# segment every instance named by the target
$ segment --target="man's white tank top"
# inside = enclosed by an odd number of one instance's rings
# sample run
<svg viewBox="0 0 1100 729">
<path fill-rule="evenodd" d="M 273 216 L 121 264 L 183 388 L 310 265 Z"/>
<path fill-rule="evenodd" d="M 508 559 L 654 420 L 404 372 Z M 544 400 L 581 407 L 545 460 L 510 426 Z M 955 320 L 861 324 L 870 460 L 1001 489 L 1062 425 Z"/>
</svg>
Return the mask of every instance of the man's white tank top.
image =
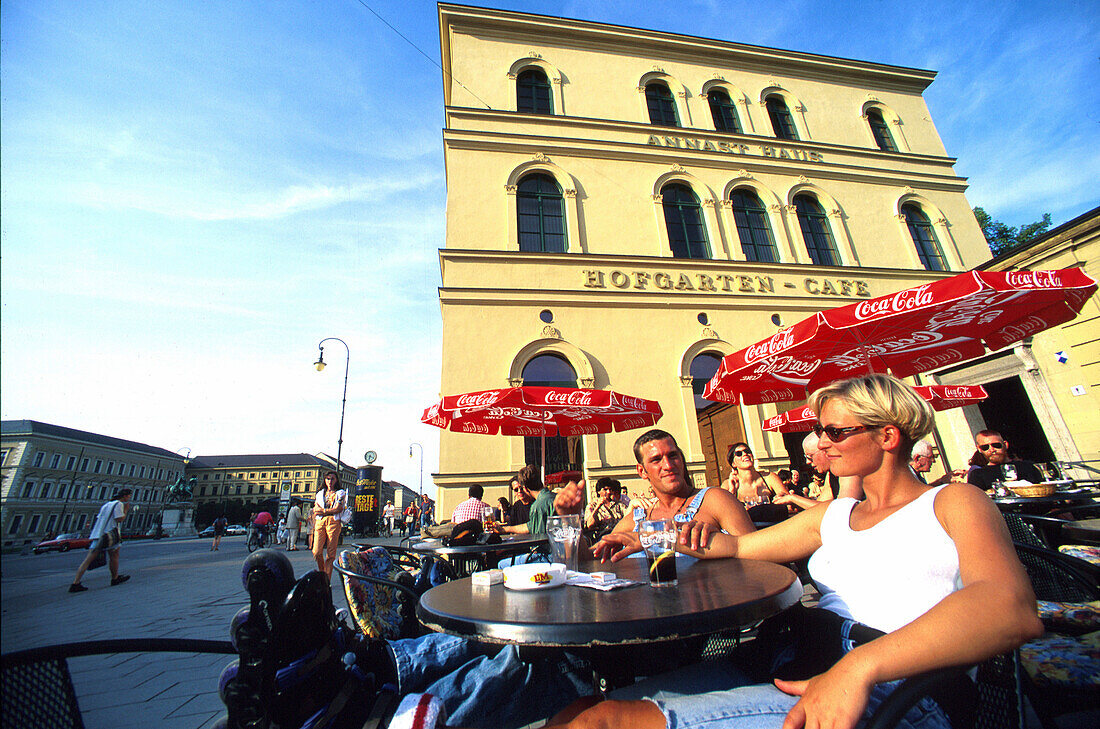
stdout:
<svg viewBox="0 0 1100 729">
<path fill-rule="evenodd" d="M 937 519 L 933 507 L 941 486 L 930 490 L 869 529 L 856 531 L 850 528 L 850 515 L 857 501 L 850 498 L 836 499 L 829 504 L 821 524 L 822 545 L 812 556 L 808 564 L 810 574 L 822 592 L 820 607 L 885 632 L 891 632 L 913 621 L 949 594 L 961 588 L 958 554 L 955 545 Z"/>
</svg>

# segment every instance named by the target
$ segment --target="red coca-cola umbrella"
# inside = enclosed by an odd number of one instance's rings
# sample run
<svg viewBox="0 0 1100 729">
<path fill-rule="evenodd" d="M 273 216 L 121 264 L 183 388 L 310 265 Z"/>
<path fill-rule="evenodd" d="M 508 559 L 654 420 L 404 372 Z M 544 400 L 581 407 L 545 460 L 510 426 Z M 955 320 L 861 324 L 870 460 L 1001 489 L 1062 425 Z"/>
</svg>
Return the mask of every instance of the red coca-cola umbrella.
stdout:
<svg viewBox="0 0 1100 729">
<path fill-rule="evenodd" d="M 446 396 L 423 412 L 422 422 L 455 432 L 542 437 L 543 474 L 545 471 L 545 437 L 549 435 L 574 436 L 623 431 L 654 425 L 662 415 L 662 410 L 656 401 L 624 395 L 608 390 L 527 386 Z"/>
<path fill-rule="evenodd" d="M 812 315 L 764 340 L 725 357 L 702 395 L 712 401 L 753 404 L 804 399 L 809 392 L 832 381 L 872 372 L 887 372 L 902 377 L 975 358 L 990 350 L 996 350 L 1074 318 L 1097 289 L 1097 283 L 1079 268 L 1050 271 L 991 272 L 975 271 Z"/>
<path fill-rule="evenodd" d="M 973 404 L 987 399 L 988 395 L 983 386 L 927 385 L 914 387 L 915 391 L 928 402 L 936 412 Z M 808 431 L 817 420 L 817 414 L 808 406 L 801 406 L 777 415 L 764 421 L 763 429 L 767 431 L 778 431 L 783 433 Z"/>
</svg>

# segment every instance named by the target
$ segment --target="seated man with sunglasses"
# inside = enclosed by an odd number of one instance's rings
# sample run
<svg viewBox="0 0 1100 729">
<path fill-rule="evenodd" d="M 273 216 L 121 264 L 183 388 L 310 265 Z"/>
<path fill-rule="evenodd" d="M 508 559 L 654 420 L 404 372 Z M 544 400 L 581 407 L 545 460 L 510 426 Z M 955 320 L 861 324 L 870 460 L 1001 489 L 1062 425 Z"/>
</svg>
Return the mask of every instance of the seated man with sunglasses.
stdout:
<svg viewBox="0 0 1100 729">
<path fill-rule="evenodd" d="M 992 489 L 995 481 L 1007 481 L 1003 469 L 1004 465 L 1016 466 L 1016 479 L 1038 484 L 1045 480 L 1036 466 L 1030 461 L 1009 459 L 1009 444 L 1000 433 L 992 430 L 982 430 L 974 436 L 977 448 L 986 458 L 989 465 L 971 469 L 967 477 L 969 483 L 987 491 Z"/>
</svg>

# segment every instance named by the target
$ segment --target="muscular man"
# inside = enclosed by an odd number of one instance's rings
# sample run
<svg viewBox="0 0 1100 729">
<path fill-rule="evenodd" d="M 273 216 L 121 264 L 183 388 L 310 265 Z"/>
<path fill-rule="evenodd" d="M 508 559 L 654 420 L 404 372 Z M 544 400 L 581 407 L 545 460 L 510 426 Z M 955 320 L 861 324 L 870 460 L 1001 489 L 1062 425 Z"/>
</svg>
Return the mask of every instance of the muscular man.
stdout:
<svg viewBox="0 0 1100 729">
<path fill-rule="evenodd" d="M 649 483 L 656 500 L 648 507 L 637 506 L 623 517 L 612 533 L 634 531 L 636 521 L 670 519 L 682 524 L 691 520 L 707 522 L 730 534 L 745 534 L 755 529 L 742 504 L 729 492 L 719 488 L 696 489 L 689 481 L 684 456 L 672 435 L 663 430 L 653 429 L 640 436 L 634 445 L 638 476 Z M 570 482 L 558 495 L 553 504 L 559 513 L 579 513 L 583 505 L 584 481 L 577 483 Z"/>
<path fill-rule="evenodd" d="M 1045 480 L 1035 465 L 1028 460 L 1009 460 L 1009 443 L 999 432 L 992 430 L 983 430 L 975 435 L 976 448 L 987 458 L 988 465 L 971 470 L 967 477 L 968 482 L 984 490 L 992 489 L 994 481 L 1003 481 L 1012 480 L 1005 477 L 1004 465 L 1014 466 L 1016 470 L 1016 479 L 1038 484 Z"/>
</svg>

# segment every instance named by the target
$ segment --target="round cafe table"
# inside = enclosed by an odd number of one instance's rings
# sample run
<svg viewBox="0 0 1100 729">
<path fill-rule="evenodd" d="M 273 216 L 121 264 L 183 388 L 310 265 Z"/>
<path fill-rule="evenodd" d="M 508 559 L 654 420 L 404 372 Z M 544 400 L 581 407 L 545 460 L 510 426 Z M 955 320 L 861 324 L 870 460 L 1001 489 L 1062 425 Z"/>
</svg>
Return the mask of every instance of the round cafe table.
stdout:
<svg viewBox="0 0 1100 729">
<path fill-rule="evenodd" d="M 488 643 L 513 643 L 531 646 L 573 648 L 658 642 L 719 632 L 767 618 L 797 603 L 803 594 L 802 585 L 792 570 L 772 563 L 741 559 L 699 560 L 679 568 L 677 586 L 653 587 L 648 584 L 646 561 L 642 558 L 628 558 L 614 564 L 582 563 L 582 571 L 613 571 L 616 575 L 645 584 L 606 591 L 567 585 L 549 589 L 516 591 L 505 588 L 503 584 L 475 587 L 469 577 L 434 587 L 421 597 L 416 616 L 427 628 Z"/>
</svg>

